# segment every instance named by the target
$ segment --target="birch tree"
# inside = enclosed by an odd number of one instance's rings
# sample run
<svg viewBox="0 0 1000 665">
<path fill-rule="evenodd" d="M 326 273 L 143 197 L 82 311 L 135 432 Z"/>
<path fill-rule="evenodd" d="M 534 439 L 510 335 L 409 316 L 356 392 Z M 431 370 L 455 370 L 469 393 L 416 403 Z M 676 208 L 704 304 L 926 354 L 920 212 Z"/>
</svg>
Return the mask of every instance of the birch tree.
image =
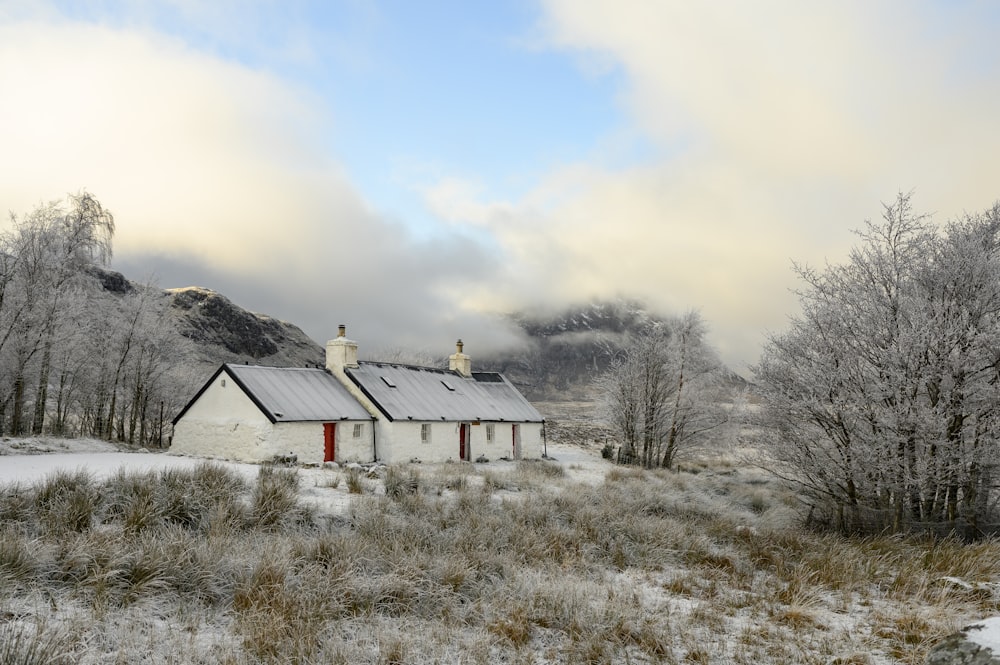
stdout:
<svg viewBox="0 0 1000 665">
<path fill-rule="evenodd" d="M 846 263 L 819 270 L 795 268 L 804 286 L 798 293 L 802 310 L 785 333 L 770 336 L 755 372 L 764 400 L 761 424 L 766 427 L 763 442 L 776 472 L 797 484 L 811 503 L 815 514 L 842 531 L 926 530 L 977 535 L 993 517 L 995 463 L 997 446 L 1000 369 L 1000 207 L 963 218 L 939 230 L 911 210 L 910 195 L 902 195 L 885 207 L 880 221 L 867 223 Z"/>
<path fill-rule="evenodd" d="M 11 433 L 20 434 L 27 428 L 40 433 L 44 424 L 53 346 L 61 321 L 87 278 L 86 267 L 106 264 L 111 258 L 111 243 L 114 232 L 114 218 L 91 194 L 82 193 L 68 196 L 68 210 L 59 201 L 42 205 L 23 217 L 11 216 L 11 229 L 0 237 L 0 268 L 4 272 L 0 277 L 0 365 L 4 377 L 0 384 L 0 426 L 8 418 Z M 29 403 L 35 404 L 29 424 L 26 409 Z"/>
<path fill-rule="evenodd" d="M 673 468 L 678 457 L 704 440 L 706 434 L 728 422 L 728 415 L 712 391 L 717 386 L 721 365 L 705 341 L 706 328 L 699 315 L 693 311 L 671 322 L 661 324 L 634 340 L 614 362 L 598 382 L 608 423 L 621 439 L 619 461 L 648 467 Z"/>
</svg>

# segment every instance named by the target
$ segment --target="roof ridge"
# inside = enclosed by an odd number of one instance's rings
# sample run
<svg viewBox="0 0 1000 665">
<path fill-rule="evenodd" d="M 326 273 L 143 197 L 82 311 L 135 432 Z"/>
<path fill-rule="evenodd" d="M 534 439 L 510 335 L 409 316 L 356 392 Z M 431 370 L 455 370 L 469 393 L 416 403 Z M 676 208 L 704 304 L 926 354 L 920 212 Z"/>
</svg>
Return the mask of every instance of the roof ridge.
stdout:
<svg viewBox="0 0 1000 665">
<path fill-rule="evenodd" d="M 237 363 L 224 363 L 226 366 L 234 368 L 248 368 L 268 370 L 276 370 L 287 371 L 291 370 L 306 371 L 321 371 L 326 372 L 326 369 L 322 367 L 282 367 L 262 365 L 253 365 Z"/>
<path fill-rule="evenodd" d="M 380 367 L 387 366 L 394 368 L 416 370 L 451 374 L 455 373 L 451 370 L 438 367 L 433 367 L 386 361 L 380 361 L 364 360 L 357 363 L 360 365 L 367 365 Z"/>
</svg>

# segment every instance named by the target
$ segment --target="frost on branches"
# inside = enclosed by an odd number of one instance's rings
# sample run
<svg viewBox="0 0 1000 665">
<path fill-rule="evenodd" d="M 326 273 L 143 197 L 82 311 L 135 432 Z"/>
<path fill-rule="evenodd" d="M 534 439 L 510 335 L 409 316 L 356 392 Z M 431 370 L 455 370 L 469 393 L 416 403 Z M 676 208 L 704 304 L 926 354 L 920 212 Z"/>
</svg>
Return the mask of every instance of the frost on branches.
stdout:
<svg viewBox="0 0 1000 665">
<path fill-rule="evenodd" d="M 678 456 L 702 443 L 710 432 L 727 423 L 730 417 L 717 397 L 722 367 L 715 354 L 705 342 L 705 326 L 698 314 L 692 312 L 671 322 L 659 324 L 633 341 L 620 355 L 598 382 L 607 421 L 622 442 L 617 461 L 652 468 L 673 468 Z"/>
<path fill-rule="evenodd" d="M 968 215 L 939 228 L 911 210 L 910 195 L 902 195 L 885 207 L 880 221 L 867 223 L 846 263 L 819 270 L 795 266 L 803 285 L 798 294 L 802 310 L 785 333 L 770 336 L 755 372 L 764 400 L 761 416 L 764 446 L 777 472 L 799 485 L 810 500 L 815 518 L 846 532 L 906 531 L 921 530 L 973 538 L 996 530 L 1000 415 L 1000 204 L 978 215 Z"/>
</svg>

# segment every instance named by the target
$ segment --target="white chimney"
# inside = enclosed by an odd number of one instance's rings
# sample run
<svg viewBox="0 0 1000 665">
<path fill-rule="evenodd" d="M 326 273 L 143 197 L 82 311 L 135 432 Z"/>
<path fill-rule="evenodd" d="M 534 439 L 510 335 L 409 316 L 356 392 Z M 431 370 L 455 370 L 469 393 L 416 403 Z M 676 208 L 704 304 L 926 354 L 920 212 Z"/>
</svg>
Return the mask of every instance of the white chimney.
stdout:
<svg viewBox="0 0 1000 665">
<path fill-rule="evenodd" d="M 465 377 L 471 377 L 471 357 L 463 353 L 464 344 L 460 338 L 456 344 L 456 353 L 449 357 L 449 370 L 454 371 Z"/>
<path fill-rule="evenodd" d="M 338 328 L 338 335 L 335 339 L 327 341 L 326 350 L 326 368 L 334 374 L 343 374 L 345 368 L 358 368 L 358 344 L 346 337 L 346 326 L 341 324 Z"/>
</svg>

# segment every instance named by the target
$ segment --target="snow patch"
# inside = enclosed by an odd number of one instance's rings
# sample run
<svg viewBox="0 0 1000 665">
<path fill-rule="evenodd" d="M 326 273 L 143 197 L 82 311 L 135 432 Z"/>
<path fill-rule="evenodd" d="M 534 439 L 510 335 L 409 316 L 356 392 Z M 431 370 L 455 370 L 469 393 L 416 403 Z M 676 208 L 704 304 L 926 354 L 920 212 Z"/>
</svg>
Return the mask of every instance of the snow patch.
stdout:
<svg viewBox="0 0 1000 665">
<path fill-rule="evenodd" d="M 996 617 L 991 617 L 971 625 L 964 630 L 969 641 L 989 650 L 996 655 L 1000 655 L 1000 616 Z"/>
</svg>

